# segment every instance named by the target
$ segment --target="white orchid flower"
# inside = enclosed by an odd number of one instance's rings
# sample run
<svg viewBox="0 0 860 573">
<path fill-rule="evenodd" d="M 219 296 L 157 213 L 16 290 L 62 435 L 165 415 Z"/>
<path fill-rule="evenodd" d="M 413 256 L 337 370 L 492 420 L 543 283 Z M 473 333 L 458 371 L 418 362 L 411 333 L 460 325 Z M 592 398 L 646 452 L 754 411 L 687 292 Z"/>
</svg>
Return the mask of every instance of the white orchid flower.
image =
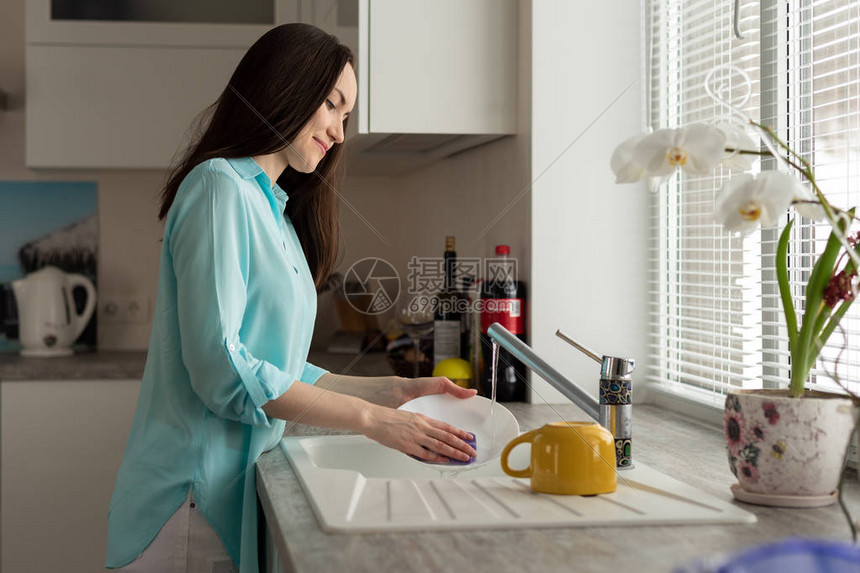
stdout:
<svg viewBox="0 0 860 573">
<path fill-rule="evenodd" d="M 661 129 L 643 138 L 633 149 L 632 161 L 643 166 L 651 177 L 668 177 L 679 167 L 689 174 L 702 175 L 710 173 L 719 163 L 724 154 L 725 137 L 721 131 L 715 127 L 703 124 L 693 124 L 689 126 L 676 129 Z"/>
<path fill-rule="evenodd" d="M 636 145 L 648 135 L 643 133 L 634 136 L 626 140 L 618 146 L 612 155 L 610 165 L 612 170 L 616 177 L 616 183 L 633 183 L 641 180 L 647 173 L 644 167 L 633 160 L 633 151 Z"/>
<path fill-rule="evenodd" d="M 802 188 L 794 177 L 780 172 L 768 171 L 760 174 L 755 178 L 745 174 L 734 177 L 725 183 L 716 202 L 715 209 L 716 217 L 726 230 L 747 235 L 760 226 L 771 226 L 778 222 L 779 217 L 786 211 Z"/>
<path fill-rule="evenodd" d="M 723 154 L 721 163 L 723 167 L 736 171 L 744 171 L 750 168 L 757 158 L 755 155 L 742 154 L 738 151 L 759 151 L 758 146 L 748 134 L 744 127 L 738 124 L 729 122 L 720 122 L 716 126 L 723 134 L 725 138 L 725 148 L 736 150 L 736 151 Z"/>
<path fill-rule="evenodd" d="M 811 219 L 818 221 L 826 221 L 826 215 L 825 211 L 818 199 L 812 191 L 806 187 L 799 185 L 794 200 L 799 202 L 794 204 L 795 211 L 802 216 Z"/>
</svg>

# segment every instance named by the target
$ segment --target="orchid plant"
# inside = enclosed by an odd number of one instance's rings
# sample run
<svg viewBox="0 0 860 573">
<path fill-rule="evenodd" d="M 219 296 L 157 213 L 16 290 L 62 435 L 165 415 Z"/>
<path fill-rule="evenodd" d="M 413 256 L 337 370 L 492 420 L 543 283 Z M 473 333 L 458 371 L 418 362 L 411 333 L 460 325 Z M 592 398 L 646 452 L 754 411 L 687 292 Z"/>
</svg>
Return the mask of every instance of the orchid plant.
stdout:
<svg viewBox="0 0 860 573">
<path fill-rule="evenodd" d="M 783 142 L 772 128 L 752 120 L 741 111 L 743 103 L 733 104 L 716 95 L 710 87 L 712 73 L 706 80 L 705 88 L 714 99 L 731 110 L 736 121 L 723 122 L 712 125 L 698 123 L 674 129 L 663 129 L 629 138 L 617 147 L 611 159 L 611 167 L 618 183 L 630 183 L 648 179 L 653 190 L 679 170 L 692 175 L 708 175 L 720 166 L 733 172 L 746 172 L 760 156 L 772 156 L 781 170 L 765 171 L 754 176 L 746 173 L 734 175 L 726 181 L 716 199 L 714 212 L 716 220 L 729 232 L 748 235 L 761 226 L 776 226 L 792 206 L 796 215 L 830 223 L 831 232 L 825 248 L 818 256 L 805 288 L 805 304 L 800 322 L 791 296 L 787 263 L 788 246 L 793 219 L 786 224 L 779 239 L 776 257 L 778 285 L 788 333 L 791 362 L 790 397 L 803 396 L 806 380 L 821 350 L 838 326 L 857 294 L 860 263 L 860 234 L 849 236 L 849 230 L 854 218 L 854 209 L 842 210 L 830 204 L 816 182 L 813 169 L 806 159 Z M 747 125 L 757 133 L 763 145 L 757 145 L 747 133 Z"/>
</svg>

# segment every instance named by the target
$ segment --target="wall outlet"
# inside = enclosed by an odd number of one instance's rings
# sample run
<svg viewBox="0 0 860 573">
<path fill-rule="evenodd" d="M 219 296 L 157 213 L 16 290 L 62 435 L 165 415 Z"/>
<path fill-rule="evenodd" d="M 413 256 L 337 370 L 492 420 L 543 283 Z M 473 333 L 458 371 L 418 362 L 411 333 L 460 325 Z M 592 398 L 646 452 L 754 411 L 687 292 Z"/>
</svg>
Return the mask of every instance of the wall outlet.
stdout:
<svg viewBox="0 0 860 573">
<path fill-rule="evenodd" d="M 149 319 L 149 310 L 148 297 L 144 295 L 112 295 L 102 295 L 100 299 L 100 320 L 107 324 L 119 324 L 146 323 Z"/>
</svg>

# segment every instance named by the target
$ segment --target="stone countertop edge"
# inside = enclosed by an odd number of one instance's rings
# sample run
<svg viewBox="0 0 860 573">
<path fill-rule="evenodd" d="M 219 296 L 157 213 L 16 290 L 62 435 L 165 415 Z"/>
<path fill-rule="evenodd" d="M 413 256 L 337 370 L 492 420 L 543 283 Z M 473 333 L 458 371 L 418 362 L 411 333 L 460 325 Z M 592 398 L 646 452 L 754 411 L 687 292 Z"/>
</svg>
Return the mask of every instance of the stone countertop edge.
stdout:
<svg viewBox="0 0 860 573">
<path fill-rule="evenodd" d="M 10 353 L 0 354 L 0 382 L 18 381 L 59 380 L 117 380 L 142 379 L 146 358 L 146 351 L 99 351 L 78 353 L 71 356 L 46 358 L 26 357 Z"/>
<path fill-rule="evenodd" d="M 140 380 L 143 376 L 147 353 L 144 349 L 136 351 L 110 351 L 80 352 L 71 356 L 46 358 L 24 357 L 17 353 L 0 353 L 0 382 L 18 381 L 59 380 Z M 370 353 L 360 356 L 328 353 L 323 351 L 311 350 L 307 360 L 333 372 L 347 371 L 350 375 L 367 376 L 392 374 L 384 353 Z"/>
<path fill-rule="evenodd" d="M 735 481 L 728 468 L 721 429 L 650 405 L 639 405 L 634 414 L 634 460 L 675 477 L 723 501 L 734 503 L 757 516 L 757 524 L 566 528 L 537 528 L 341 534 L 323 531 L 290 464 L 278 447 L 262 455 L 257 465 L 258 495 L 285 572 L 306 573 L 325 571 L 332 573 L 458 571 L 474 573 L 521 573 L 525 571 L 597 573 L 621 570 L 662 573 L 690 564 L 705 556 L 737 553 L 743 549 L 792 536 L 823 538 L 850 542 L 851 532 L 838 505 L 814 509 L 769 508 L 733 502 L 729 487 Z M 584 420 L 588 417 L 573 405 L 537 405 L 514 403 L 504 404 L 515 414 L 523 432 L 558 419 Z M 846 475 L 844 497 L 855 518 L 860 514 L 860 485 L 854 472 Z M 298 425 L 288 428 L 287 435 L 325 435 L 346 433 Z"/>
</svg>

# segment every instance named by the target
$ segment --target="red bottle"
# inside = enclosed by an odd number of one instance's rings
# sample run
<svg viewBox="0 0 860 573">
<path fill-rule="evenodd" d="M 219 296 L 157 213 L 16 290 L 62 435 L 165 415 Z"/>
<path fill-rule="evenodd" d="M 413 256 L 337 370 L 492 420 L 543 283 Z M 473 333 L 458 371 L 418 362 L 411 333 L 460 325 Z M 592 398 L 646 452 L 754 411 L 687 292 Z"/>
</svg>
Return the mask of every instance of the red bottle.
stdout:
<svg viewBox="0 0 860 573">
<path fill-rule="evenodd" d="M 482 284 L 481 341 L 482 363 L 479 391 L 483 396 L 491 397 L 492 371 L 492 342 L 487 333 L 488 327 L 496 321 L 525 343 L 526 341 L 525 319 L 526 305 L 526 290 L 523 282 L 516 280 L 516 263 L 509 257 L 510 247 L 506 245 L 498 245 L 495 250 L 497 258 L 487 261 L 487 275 Z M 522 363 L 504 349 L 500 347 L 498 365 L 496 395 L 497 401 L 524 401 L 526 397 L 526 368 Z"/>
</svg>

